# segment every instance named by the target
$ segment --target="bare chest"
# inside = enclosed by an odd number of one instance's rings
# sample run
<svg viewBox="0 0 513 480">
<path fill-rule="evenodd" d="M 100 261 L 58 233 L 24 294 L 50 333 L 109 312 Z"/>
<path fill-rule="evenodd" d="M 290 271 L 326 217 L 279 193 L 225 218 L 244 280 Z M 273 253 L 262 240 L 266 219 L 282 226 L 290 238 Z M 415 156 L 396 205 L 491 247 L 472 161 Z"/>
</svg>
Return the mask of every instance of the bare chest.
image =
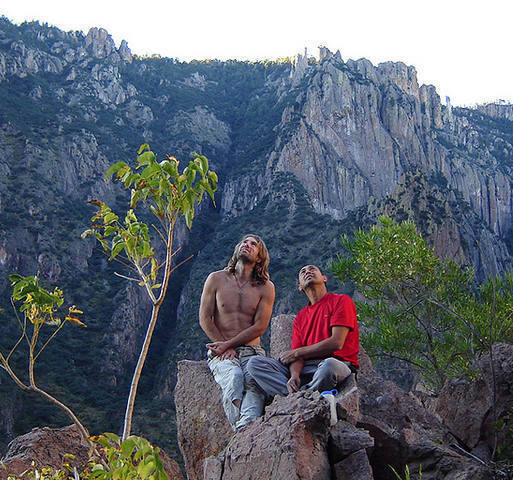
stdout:
<svg viewBox="0 0 513 480">
<path fill-rule="evenodd" d="M 256 311 L 261 298 L 261 291 L 259 287 L 251 285 L 249 282 L 244 285 L 239 285 L 234 281 L 227 281 L 217 290 L 216 297 L 216 305 L 219 312 L 229 314 L 235 313 L 250 316 L 252 317 Z"/>
</svg>

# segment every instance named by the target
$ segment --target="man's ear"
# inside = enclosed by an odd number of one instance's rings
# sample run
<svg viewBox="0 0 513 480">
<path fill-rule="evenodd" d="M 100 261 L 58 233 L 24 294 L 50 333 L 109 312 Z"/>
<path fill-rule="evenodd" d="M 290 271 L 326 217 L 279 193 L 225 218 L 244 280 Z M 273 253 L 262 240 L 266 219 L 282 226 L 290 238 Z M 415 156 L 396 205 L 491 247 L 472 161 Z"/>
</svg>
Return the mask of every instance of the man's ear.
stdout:
<svg viewBox="0 0 513 480">
<path fill-rule="evenodd" d="M 328 279 L 326 275 L 324 275 L 322 276 L 324 283 L 327 283 Z"/>
<path fill-rule="evenodd" d="M 302 293 L 303 289 L 299 283 L 298 283 L 297 287 L 299 291 L 301 291 Z"/>
</svg>

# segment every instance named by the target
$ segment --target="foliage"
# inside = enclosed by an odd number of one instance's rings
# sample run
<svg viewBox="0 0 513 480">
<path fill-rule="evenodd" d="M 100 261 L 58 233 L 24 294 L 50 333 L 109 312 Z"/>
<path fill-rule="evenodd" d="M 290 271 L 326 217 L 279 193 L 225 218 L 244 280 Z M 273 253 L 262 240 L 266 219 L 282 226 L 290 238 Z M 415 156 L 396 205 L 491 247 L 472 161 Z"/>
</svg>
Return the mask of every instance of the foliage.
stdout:
<svg viewBox="0 0 513 480">
<path fill-rule="evenodd" d="M 369 353 L 380 356 L 388 356 L 405 361 L 417 368 L 423 381 L 437 393 L 447 378 L 453 378 L 469 372 L 471 363 L 479 353 L 486 352 L 494 341 L 513 340 L 513 321 L 512 316 L 513 284 L 511 274 L 499 279 L 492 279 L 478 289 L 474 288 L 472 270 L 457 266 L 454 262 L 441 260 L 425 242 L 412 223 L 404 222 L 398 224 L 383 216 L 379 224 L 366 231 L 359 229 L 351 239 L 347 236 L 342 237 L 342 244 L 349 256 L 339 256 L 334 265 L 334 272 L 341 282 L 351 280 L 368 301 L 358 303 L 359 316 L 364 327 L 363 340 Z"/>
<path fill-rule="evenodd" d="M 165 471 L 160 457 L 159 450 L 142 437 L 130 436 L 123 441 L 114 433 L 105 433 L 99 436 L 91 437 L 92 441 L 101 446 L 99 457 L 93 456 L 80 472 L 68 462 L 64 462 L 61 468 L 56 468 L 45 466 L 40 469 L 32 468 L 27 470 L 18 476 L 8 474 L 8 480 L 71 480 L 75 479 L 90 480 L 167 480 L 168 476 Z M 74 459 L 73 455 L 65 454 L 65 458 Z"/>
<path fill-rule="evenodd" d="M 410 471 L 408 465 L 405 466 L 404 475 L 404 480 L 410 480 L 411 476 Z M 403 480 L 403 479 L 399 473 L 391 466 L 390 467 L 395 476 L 398 480 Z M 420 464 L 418 472 L 418 479 L 420 480 L 422 477 L 422 467 Z"/>
<path fill-rule="evenodd" d="M 123 433 L 124 440 L 130 435 L 133 410 L 138 384 L 161 306 L 166 294 L 171 273 L 182 263 L 172 266 L 172 260 L 177 251 L 173 251 L 173 237 L 175 225 L 180 215 L 184 217 L 187 227 L 191 227 L 196 205 L 200 203 L 205 192 L 214 200 L 214 192 L 217 187 L 217 174 L 209 169 L 208 160 L 204 155 L 196 155 L 180 173 L 178 159 L 168 156 L 159 163 L 147 144 L 143 144 L 138 151 L 137 164 L 134 169 L 122 161 L 116 163 L 107 170 L 106 177 L 114 176 L 116 180 L 122 182 L 125 188 L 131 190 L 130 207 L 122 222 L 106 203 L 97 200 L 90 202 L 98 207 L 98 211 L 92 218 L 92 227 L 82 234 L 83 238 L 92 236 L 98 240 L 105 251 L 110 254 L 110 259 L 116 259 L 124 252 L 123 263 L 130 268 L 137 278 L 120 275 L 129 280 L 137 281 L 139 285 L 144 287 L 153 305 L 152 313 L 145 338 L 133 376 L 126 409 Z M 137 218 L 134 210 L 141 201 L 156 218 L 160 227 L 152 225 L 165 245 L 165 260 L 160 264 L 151 240 L 148 226 Z"/>
<path fill-rule="evenodd" d="M 502 441 L 497 450 L 497 459 L 510 469 L 513 471 L 513 408 L 511 408 L 507 414 L 503 416 L 494 423 L 493 426 L 502 438 Z"/>
<path fill-rule="evenodd" d="M 35 384 L 34 365 L 39 356 L 67 322 L 84 327 L 86 326 L 78 317 L 82 312 L 74 306 L 69 307 L 67 315 L 62 320 L 57 314 L 64 301 L 62 290 L 56 286 L 52 292 L 41 287 L 38 276 L 24 277 L 18 274 L 13 274 L 9 277 L 13 288 L 12 298 L 13 302 L 22 302 L 19 311 L 23 313 L 23 320 L 18 319 L 22 332 L 18 340 L 5 357 L 0 351 L 0 365 L 11 377 L 18 386 L 26 391 L 38 393 L 66 412 L 77 426 L 84 440 L 94 442 L 102 447 L 101 451 L 91 448 L 89 454 L 94 456 L 80 476 L 84 479 L 112 480 L 117 479 L 145 479 L 164 480 L 168 479 L 159 456 L 159 449 L 151 445 L 146 439 L 131 435 L 122 441 L 116 434 L 108 433 L 90 438 L 86 429 L 70 409 Z M 78 472 L 66 462 L 61 470 L 43 466 L 42 470 L 30 469 L 21 474 L 19 478 L 34 480 L 44 479 L 53 480 L 62 480 L 70 478 L 78 478 Z M 23 382 L 10 367 L 10 359 L 24 339 L 28 345 L 29 382 Z M 41 330 L 45 325 L 58 327 L 41 346 Z M 15 476 L 9 475 L 8 479 L 15 480 Z"/>
<path fill-rule="evenodd" d="M 97 437 L 92 437 L 94 441 L 103 447 L 103 453 L 106 459 L 106 467 L 101 463 L 91 462 L 89 466 L 91 470 L 90 479 L 107 480 L 123 479 L 132 480 L 144 479 L 153 480 L 167 480 L 168 476 L 164 470 L 162 462 L 159 455 L 159 449 L 151 445 L 146 439 L 135 436 L 128 436 L 125 440 L 121 440 L 120 437 L 112 433 L 106 433 Z"/>
<path fill-rule="evenodd" d="M 67 322 L 84 327 L 86 326 L 78 317 L 82 312 L 74 306 L 69 307 L 68 313 L 63 320 L 57 316 L 58 310 L 63 304 L 63 292 L 56 286 L 53 291 L 48 291 L 41 286 L 37 276 L 24 277 L 18 274 L 12 274 L 9 278 L 13 287 L 12 302 L 21 301 L 22 305 L 19 309 L 23 314 L 23 321 L 16 315 L 21 331 L 21 335 L 5 357 L 0 351 L 0 365 L 17 385 L 24 391 L 37 393 L 47 399 L 66 413 L 76 425 L 85 441 L 87 441 L 88 435 L 87 431 L 79 420 L 69 408 L 51 395 L 37 386 L 34 371 L 36 360 Z M 15 373 L 10 364 L 10 359 L 24 340 L 28 346 L 28 378 L 25 382 Z M 58 327 L 43 344 L 41 338 L 42 328 L 46 325 Z"/>
</svg>

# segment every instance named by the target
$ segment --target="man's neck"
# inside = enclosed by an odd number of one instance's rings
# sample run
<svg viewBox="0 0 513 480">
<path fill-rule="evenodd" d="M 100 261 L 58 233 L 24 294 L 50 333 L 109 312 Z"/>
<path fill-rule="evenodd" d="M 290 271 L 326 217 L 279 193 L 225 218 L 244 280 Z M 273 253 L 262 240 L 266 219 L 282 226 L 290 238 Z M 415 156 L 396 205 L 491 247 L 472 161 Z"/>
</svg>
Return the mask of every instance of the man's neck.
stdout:
<svg viewBox="0 0 513 480">
<path fill-rule="evenodd" d="M 319 301 L 327 294 L 327 290 L 325 284 L 321 284 L 323 285 L 314 285 L 304 290 L 304 292 L 307 296 L 309 300 L 309 305 L 313 305 Z"/>
<path fill-rule="evenodd" d="M 235 267 L 235 274 L 237 277 L 239 281 L 245 281 L 251 278 L 252 273 L 255 266 L 255 263 L 251 263 L 245 262 L 239 259 L 236 264 Z"/>
</svg>

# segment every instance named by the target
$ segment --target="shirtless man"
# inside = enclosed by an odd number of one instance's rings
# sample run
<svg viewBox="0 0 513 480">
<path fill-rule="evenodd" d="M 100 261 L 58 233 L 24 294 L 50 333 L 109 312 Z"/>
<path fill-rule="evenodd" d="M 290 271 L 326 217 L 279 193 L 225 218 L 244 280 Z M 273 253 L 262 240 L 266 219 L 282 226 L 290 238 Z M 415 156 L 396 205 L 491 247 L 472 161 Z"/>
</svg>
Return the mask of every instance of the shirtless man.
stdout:
<svg viewBox="0 0 513 480">
<path fill-rule="evenodd" d="M 262 415 L 263 411 L 265 396 L 247 373 L 246 364 L 252 356 L 259 355 L 265 356 L 265 352 L 260 345 L 260 336 L 265 332 L 271 316 L 275 293 L 273 284 L 269 279 L 268 269 L 269 257 L 265 244 L 257 235 L 247 234 L 236 247 L 226 269 L 211 273 L 205 282 L 201 299 L 199 315 L 200 326 L 212 342 L 206 344 L 208 351 L 208 365 L 221 389 L 224 410 L 234 430 L 239 429 L 251 420 Z"/>
</svg>

